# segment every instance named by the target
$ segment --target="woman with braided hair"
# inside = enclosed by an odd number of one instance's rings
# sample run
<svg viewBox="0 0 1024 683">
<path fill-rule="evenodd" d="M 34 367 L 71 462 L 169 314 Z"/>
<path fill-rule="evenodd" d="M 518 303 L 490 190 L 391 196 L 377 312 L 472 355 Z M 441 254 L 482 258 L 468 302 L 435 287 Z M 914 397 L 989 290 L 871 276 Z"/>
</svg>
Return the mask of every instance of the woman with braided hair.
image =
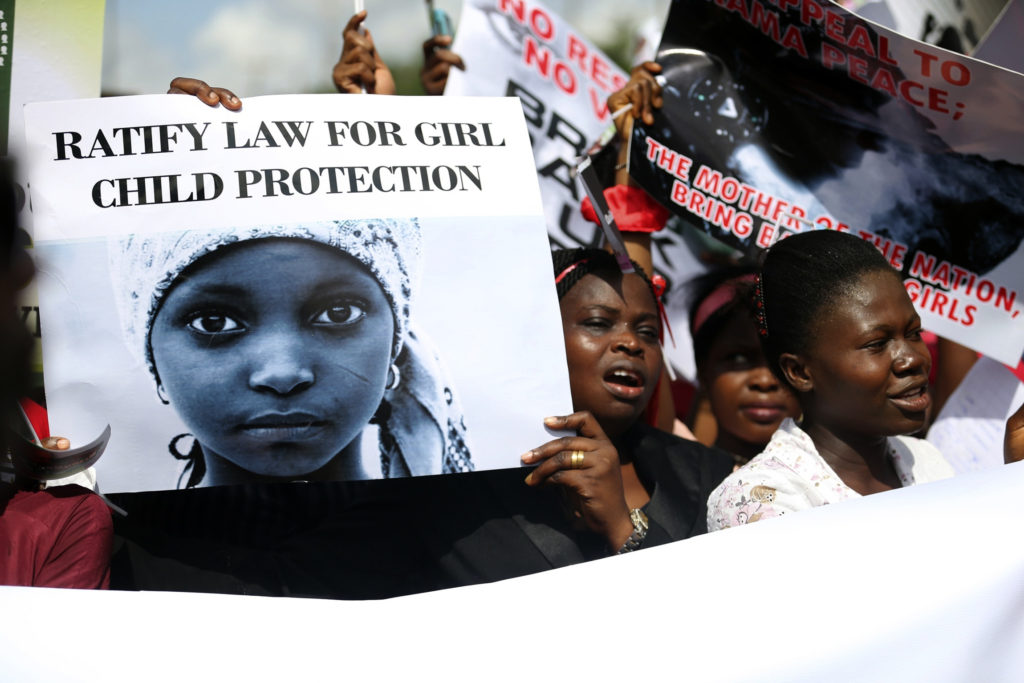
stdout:
<svg viewBox="0 0 1024 683">
<path fill-rule="evenodd" d="M 695 361 L 701 394 L 706 397 L 713 420 L 713 444 L 732 454 L 739 467 L 763 450 L 784 418 L 799 416 L 799 407 L 791 390 L 770 369 L 765 359 L 759 339 L 754 294 L 757 269 L 752 266 L 737 266 L 713 271 L 695 280 L 691 288 L 693 292 L 690 308 L 690 326 Z"/>
<path fill-rule="evenodd" d="M 603 540 L 603 552 L 619 552 L 684 538 L 704 531 L 703 496 L 731 469 L 731 459 L 724 453 L 647 426 L 642 418 L 662 371 L 661 324 L 657 295 L 643 271 L 634 264 L 637 273 L 623 274 L 612 254 L 601 250 L 554 251 L 553 260 L 564 330 L 574 414 L 545 419 L 547 427 L 575 430 L 577 435 L 553 440 L 523 455 L 524 464 L 537 466 L 525 480 L 532 487 L 556 485 L 563 491 L 581 548 Z"/>
<path fill-rule="evenodd" d="M 314 222 L 220 230 L 132 235 L 116 244 L 111 253 L 122 321 L 131 347 L 152 374 L 161 401 L 172 405 L 190 432 L 172 439 L 170 453 L 186 462 L 178 483 L 187 487 L 271 481 L 385 478 L 470 470 L 472 466 L 461 410 L 438 359 L 409 317 L 420 252 L 420 229 L 415 220 L 376 219 Z"/>
<path fill-rule="evenodd" d="M 554 276 L 559 297 L 574 414 L 545 418 L 546 427 L 576 433 L 547 442 L 522 455 L 523 464 L 531 467 L 524 486 L 522 469 L 483 471 L 468 476 L 430 478 L 435 481 L 409 481 L 408 516 L 415 516 L 416 537 L 424 540 L 434 560 L 424 563 L 439 570 L 434 589 L 505 579 L 683 539 L 706 532 L 706 495 L 732 470 L 732 459 L 726 453 L 648 426 L 643 414 L 662 370 L 659 305 L 650 281 L 634 263 L 637 272 L 624 275 L 612 254 L 595 248 L 553 252 Z"/>
<path fill-rule="evenodd" d="M 765 257 L 757 287 L 759 330 L 766 359 L 776 376 L 796 393 L 803 414 L 799 422 L 785 419 L 763 452 L 727 478 L 708 500 L 708 528 L 712 531 L 830 503 L 952 476 L 953 470 L 934 447 L 922 440 L 907 436 L 923 429 L 930 406 L 928 379 L 931 359 L 921 336 L 921 322 L 898 274 L 872 244 L 847 233 L 823 230 L 790 236 L 771 247 Z"/>
</svg>

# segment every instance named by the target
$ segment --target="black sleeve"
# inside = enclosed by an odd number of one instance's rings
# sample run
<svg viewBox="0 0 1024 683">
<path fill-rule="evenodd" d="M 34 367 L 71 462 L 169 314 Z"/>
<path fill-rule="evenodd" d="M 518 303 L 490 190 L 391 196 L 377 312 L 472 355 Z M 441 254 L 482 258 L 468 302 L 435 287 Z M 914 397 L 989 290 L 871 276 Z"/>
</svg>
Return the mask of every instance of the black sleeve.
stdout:
<svg viewBox="0 0 1024 683">
<path fill-rule="evenodd" d="M 633 443 L 634 461 L 639 475 L 652 492 L 651 502 L 645 508 L 651 526 L 642 547 L 649 547 L 706 533 L 707 500 L 711 492 L 732 471 L 733 459 L 725 452 L 651 428 L 645 428 L 641 439 Z"/>
<path fill-rule="evenodd" d="M 649 529 L 640 549 L 662 545 L 679 539 L 674 538 L 671 534 L 654 519 L 648 517 L 649 525 Z"/>
</svg>

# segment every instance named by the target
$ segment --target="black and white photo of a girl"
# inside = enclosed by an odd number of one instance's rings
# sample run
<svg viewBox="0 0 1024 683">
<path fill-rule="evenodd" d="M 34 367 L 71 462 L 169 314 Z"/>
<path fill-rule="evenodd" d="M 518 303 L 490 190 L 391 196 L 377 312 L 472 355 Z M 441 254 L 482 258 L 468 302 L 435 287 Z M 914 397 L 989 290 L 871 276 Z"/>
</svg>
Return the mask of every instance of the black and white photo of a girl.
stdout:
<svg viewBox="0 0 1024 683">
<path fill-rule="evenodd" d="M 190 432 L 175 436 L 169 445 L 171 455 L 185 462 L 176 485 L 190 487 L 254 482 L 383 478 L 465 471 L 473 469 L 462 409 L 439 356 L 410 320 L 420 262 L 420 226 L 412 219 L 372 219 L 316 222 L 131 236 L 115 241 L 111 254 L 115 295 L 129 348 L 142 359 L 154 379 L 158 398 L 172 407 Z"/>
</svg>

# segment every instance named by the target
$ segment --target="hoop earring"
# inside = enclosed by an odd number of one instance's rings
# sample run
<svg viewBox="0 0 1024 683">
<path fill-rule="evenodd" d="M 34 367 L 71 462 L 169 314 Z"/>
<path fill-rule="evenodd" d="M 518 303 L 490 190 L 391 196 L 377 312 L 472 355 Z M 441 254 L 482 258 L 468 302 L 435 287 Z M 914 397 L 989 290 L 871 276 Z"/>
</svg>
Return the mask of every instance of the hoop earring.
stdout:
<svg viewBox="0 0 1024 683">
<path fill-rule="evenodd" d="M 162 384 L 158 383 L 156 388 L 157 392 L 158 398 L 163 405 L 168 405 L 170 403 L 165 390 Z"/>
<path fill-rule="evenodd" d="M 385 388 L 388 390 L 394 390 L 399 386 L 401 378 L 399 369 L 396 364 L 392 364 L 389 369 L 387 383 Z"/>
</svg>

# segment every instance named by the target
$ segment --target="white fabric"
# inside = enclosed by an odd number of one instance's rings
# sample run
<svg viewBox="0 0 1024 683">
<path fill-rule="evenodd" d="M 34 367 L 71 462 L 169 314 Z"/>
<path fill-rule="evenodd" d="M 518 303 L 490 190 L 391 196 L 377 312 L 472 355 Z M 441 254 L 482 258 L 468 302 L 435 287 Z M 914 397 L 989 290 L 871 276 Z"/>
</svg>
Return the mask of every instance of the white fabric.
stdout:
<svg viewBox="0 0 1024 683">
<path fill-rule="evenodd" d="M 810 437 L 788 417 L 780 426 L 763 452 L 725 479 L 712 493 L 708 501 L 707 523 L 709 532 L 779 516 L 789 513 L 860 497 L 858 493 L 846 485 L 818 453 Z M 903 487 L 952 477 L 955 473 L 936 448 L 927 442 L 913 437 L 899 436 L 889 438 L 889 455 Z"/>
<path fill-rule="evenodd" d="M 96 485 L 97 481 L 95 467 L 90 467 L 85 470 L 74 475 L 67 477 L 58 479 L 48 480 L 46 484 L 48 488 L 53 487 L 74 484 L 79 485 L 90 490 L 96 491 Z"/>
<path fill-rule="evenodd" d="M 635 680 L 748 681 L 985 683 L 1024 680 L 1024 544 L 1020 543 L 1019 500 L 1024 484 L 1024 464 L 1015 464 L 787 516 L 770 524 L 757 524 L 513 580 L 388 600 L 348 601 L 204 594 L 1 587 L 0 600 L 7 618 L 0 622 L 0 642 L 4 643 L 3 679 L 15 681 L 159 681 L 351 679 L 468 681 L 473 680 L 631 681 Z M 630 595 L 624 600 L 610 586 Z"/>
</svg>

